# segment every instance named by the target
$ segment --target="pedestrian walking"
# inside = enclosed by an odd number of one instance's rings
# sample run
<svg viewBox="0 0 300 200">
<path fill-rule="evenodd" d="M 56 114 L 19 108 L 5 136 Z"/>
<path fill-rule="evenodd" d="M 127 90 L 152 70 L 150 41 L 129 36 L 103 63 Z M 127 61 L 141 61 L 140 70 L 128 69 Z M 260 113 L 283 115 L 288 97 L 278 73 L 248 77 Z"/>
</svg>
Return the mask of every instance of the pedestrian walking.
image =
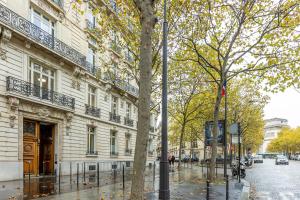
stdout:
<svg viewBox="0 0 300 200">
<path fill-rule="evenodd" d="M 176 156 L 172 155 L 171 160 L 173 171 L 174 169 L 175 157 Z"/>
</svg>

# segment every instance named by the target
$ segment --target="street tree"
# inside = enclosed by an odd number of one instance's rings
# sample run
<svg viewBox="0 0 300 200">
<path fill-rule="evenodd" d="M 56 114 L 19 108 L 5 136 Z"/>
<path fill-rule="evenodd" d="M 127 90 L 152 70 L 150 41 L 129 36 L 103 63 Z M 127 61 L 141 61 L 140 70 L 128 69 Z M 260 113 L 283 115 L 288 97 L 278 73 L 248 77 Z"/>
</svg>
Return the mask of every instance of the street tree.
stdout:
<svg viewBox="0 0 300 200">
<path fill-rule="evenodd" d="M 212 152 L 210 170 L 210 178 L 212 181 L 215 177 L 215 163 L 217 151 L 217 123 L 220 116 L 220 108 L 222 97 L 222 90 L 228 81 L 238 76 L 250 76 L 254 79 L 257 79 L 257 83 L 265 81 L 266 85 L 273 86 L 279 86 L 271 89 L 276 92 L 276 88 L 283 89 L 296 80 L 295 76 L 295 72 L 299 73 L 299 46 L 297 42 L 299 38 L 297 27 L 299 27 L 299 0 L 284 0 L 278 1 L 268 0 L 252 1 L 254 0 L 210 1 L 183 1 L 183 5 L 181 10 L 182 16 L 181 20 L 177 27 L 177 38 L 179 48 L 184 51 L 182 61 L 191 61 L 196 63 L 201 68 L 205 70 L 217 87 L 213 116 L 214 125 L 213 130 Z"/>
</svg>

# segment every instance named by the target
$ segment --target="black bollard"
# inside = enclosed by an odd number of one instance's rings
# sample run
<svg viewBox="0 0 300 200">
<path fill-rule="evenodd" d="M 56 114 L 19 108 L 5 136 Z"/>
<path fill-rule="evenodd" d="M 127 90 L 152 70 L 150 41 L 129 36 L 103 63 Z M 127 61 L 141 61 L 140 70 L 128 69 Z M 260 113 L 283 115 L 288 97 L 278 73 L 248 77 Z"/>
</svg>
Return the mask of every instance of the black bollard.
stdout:
<svg viewBox="0 0 300 200">
<path fill-rule="evenodd" d="M 208 179 L 207 181 L 206 184 L 207 182 L 207 187 L 206 200 L 209 200 L 209 191 L 210 183 Z"/>
<path fill-rule="evenodd" d="M 77 189 L 79 185 L 79 163 L 77 163 Z"/>
<path fill-rule="evenodd" d="M 70 162 L 70 184 L 72 184 L 72 162 Z"/>
<path fill-rule="evenodd" d="M 229 184 L 228 175 L 226 175 L 226 200 L 229 200 Z"/>
<path fill-rule="evenodd" d="M 97 162 L 97 185 L 99 188 L 100 184 L 100 179 L 99 174 L 100 176 L 99 169 L 99 162 Z"/>
<path fill-rule="evenodd" d="M 123 191 L 125 188 L 125 168 L 123 163 Z"/>
</svg>

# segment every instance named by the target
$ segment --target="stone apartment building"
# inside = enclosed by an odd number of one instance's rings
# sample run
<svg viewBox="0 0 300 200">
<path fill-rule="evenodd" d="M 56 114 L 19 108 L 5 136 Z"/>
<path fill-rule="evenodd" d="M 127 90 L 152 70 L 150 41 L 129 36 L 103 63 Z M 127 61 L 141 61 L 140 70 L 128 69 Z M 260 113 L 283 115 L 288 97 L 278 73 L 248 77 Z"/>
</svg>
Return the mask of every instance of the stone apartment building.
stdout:
<svg viewBox="0 0 300 200">
<path fill-rule="evenodd" d="M 22 179 L 24 175 L 30 174 L 36 176 L 57 173 L 59 163 L 63 174 L 76 173 L 76 164 L 87 163 L 87 170 L 95 167 L 95 162 L 108 162 L 108 168 L 113 167 L 115 162 L 119 161 L 132 161 L 135 145 L 137 122 L 137 103 L 139 91 L 134 79 L 129 79 L 130 74 L 109 79 L 101 69 L 103 59 L 112 60 L 111 69 L 116 72 L 120 69 L 128 66 L 121 63 L 132 61 L 125 49 L 116 48 L 118 43 L 107 38 L 107 43 L 99 44 L 97 37 L 91 30 L 97 28 L 96 18 L 90 8 L 96 3 L 92 1 L 82 4 L 85 13 L 81 15 L 69 5 L 72 0 L 0 0 L 0 155 L 0 181 Z M 150 135 L 148 145 L 148 162 L 153 162 L 155 158 L 155 135 L 156 113 L 151 115 Z M 99 51 L 99 46 L 105 47 L 105 52 Z M 110 1 L 114 7 L 114 1 Z M 130 167 L 130 163 L 126 166 Z"/>
<path fill-rule="evenodd" d="M 188 142 L 184 142 L 182 146 L 181 153 L 181 157 L 184 158 L 184 157 L 197 158 L 200 160 L 204 159 L 204 142 L 199 140 L 193 140 L 195 141 Z M 179 157 L 179 145 L 177 144 L 173 144 L 169 143 L 169 152 L 176 157 Z"/>
</svg>

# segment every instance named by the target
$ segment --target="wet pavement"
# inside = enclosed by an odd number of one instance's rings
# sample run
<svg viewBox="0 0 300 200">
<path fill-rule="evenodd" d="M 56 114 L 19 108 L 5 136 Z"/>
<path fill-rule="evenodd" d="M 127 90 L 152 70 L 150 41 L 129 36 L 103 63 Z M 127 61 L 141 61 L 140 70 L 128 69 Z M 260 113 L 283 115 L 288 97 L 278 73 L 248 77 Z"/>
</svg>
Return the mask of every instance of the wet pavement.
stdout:
<svg viewBox="0 0 300 200">
<path fill-rule="evenodd" d="M 70 185 L 70 177 L 63 177 L 61 180 L 61 187 L 59 192 L 57 178 L 47 178 L 31 179 L 31 185 L 24 181 L 24 185 L 20 184 L 20 181 L 6 183 L 5 188 L 1 188 L 0 193 L 0 199 L 8 199 L 13 196 L 17 199 L 37 199 L 53 200 L 80 199 L 84 200 L 93 199 L 114 199 L 119 200 L 129 199 L 131 183 L 130 180 L 131 176 L 129 172 L 125 177 L 125 188 L 123 191 L 122 174 L 118 173 L 115 179 L 111 176 L 107 176 L 105 182 L 104 175 L 100 180 L 100 187 L 97 187 L 97 177 L 88 177 L 83 183 L 83 177 L 79 181 L 80 183 L 78 189 L 76 177 L 73 177 Z M 206 199 L 206 184 L 205 173 L 207 169 L 195 166 L 187 166 L 179 171 L 175 168 L 170 173 L 170 183 L 171 199 L 179 200 L 182 199 Z M 148 169 L 145 184 L 146 199 L 153 200 L 158 198 L 159 176 L 158 178 L 159 168 L 157 167 L 154 175 L 153 173 L 153 169 Z M 210 189 L 210 199 L 215 200 L 225 200 L 225 184 L 222 173 L 223 169 L 222 168 L 218 170 L 220 181 L 216 184 L 212 185 Z M 230 179 L 230 200 L 238 199 L 240 195 L 240 190 L 235 188 L 233 184 L 237 181 Z M 21 185 L 14 185 L 18 183 Z"/>
<path fill-rule="evenodd" d="M 247 170 L 247 175 L 246 180 L 250 182 L 255 188 L 255 199 L 262 200 L 300 200 L 300 161 L 290 161 L 289 165 L 275 165 L 275 159 L 264 159 L 264 164 L 254 164 L 253 168 Z"/>
</svg>

